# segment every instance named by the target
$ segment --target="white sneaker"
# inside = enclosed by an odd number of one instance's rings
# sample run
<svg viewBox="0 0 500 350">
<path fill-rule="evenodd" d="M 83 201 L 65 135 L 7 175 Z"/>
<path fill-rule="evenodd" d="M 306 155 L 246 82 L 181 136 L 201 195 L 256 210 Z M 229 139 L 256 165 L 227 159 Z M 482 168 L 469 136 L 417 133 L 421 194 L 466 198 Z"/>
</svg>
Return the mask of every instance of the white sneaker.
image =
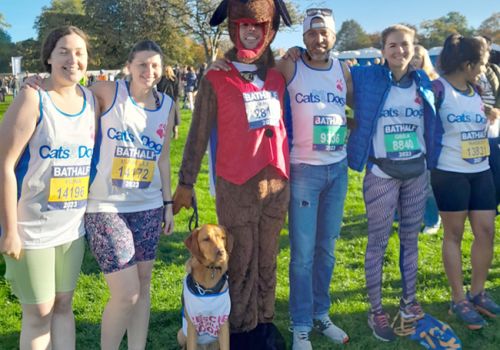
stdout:
<svg viewBox="0 0 500 350">
<path fill-rule="evenodd" d="M 335 343 L 346 344 L 349 340 L 348 335 L 340 328 L 333 324 L 333 323 L 327 315 L 323 320 L 314 319 L 314 328 Z"/>
<path fill-rule="evenodd" d="M 293 333 L 293 341 L 292 350 L 312 350 L 312 345 L 309 339 L 309 333 L 306 331 L 298 331 L 294 330 Z"/>
<path fill-rule="evenodd" d="M 422 232 L 422 234 L 428 234 L 430 235 L 435 234 L 439 231 L 440 227 L 439 225 L 435 226 L 425 226 Z"/>
</svg>

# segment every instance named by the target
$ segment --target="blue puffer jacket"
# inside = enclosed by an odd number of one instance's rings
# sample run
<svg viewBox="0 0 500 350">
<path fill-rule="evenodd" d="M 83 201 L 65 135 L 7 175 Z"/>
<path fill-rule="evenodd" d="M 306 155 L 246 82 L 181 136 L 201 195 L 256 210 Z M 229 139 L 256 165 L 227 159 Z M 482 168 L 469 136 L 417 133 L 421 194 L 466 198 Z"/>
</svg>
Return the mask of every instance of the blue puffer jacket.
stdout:
<svg viewBox="0 0 500 350">
<path fill-rule="evenodd" d="M 351 131 L 347 146 L 347 155 L 349 167 L 357 171 L 362 171 L 372 150 L 372 142 L 375 132 L 378 119 L 381 115 L 382 110 L 392 84 L 392 74 L 387 66 L 374 65 L 370 66 L 354 67 L 351 69 L 353 85 L 356 128 Z M 414 70 L 409 73 L 411 78 L 416 82 L 419 94 L 424 102 L 424 135 L 426 146 L 426 151 L 427 165 L 429 169 L 434 168 L 437 162 L 437 158 L 434 153 L 432 140 L 434 133 L 436 118 L 436 113 L 434 103 L 434 95 L 432 89 L 432 85 L 427 75 L 421 70 Z"/>
</svg>

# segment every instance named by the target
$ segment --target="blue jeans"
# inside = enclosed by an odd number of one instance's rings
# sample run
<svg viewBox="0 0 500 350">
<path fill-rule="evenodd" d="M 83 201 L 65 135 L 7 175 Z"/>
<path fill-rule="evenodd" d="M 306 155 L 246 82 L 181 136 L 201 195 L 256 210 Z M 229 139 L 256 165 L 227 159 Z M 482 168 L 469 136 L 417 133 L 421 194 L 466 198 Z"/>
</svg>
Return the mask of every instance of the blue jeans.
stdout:
<svg viewBox="0 0 500 350">
<path fill-rule="evenodd" d="M 439 223 L 439 217 L 437 205 L 435 198 L 432 192 L 430 192 L 427 198 L 425 206 L 424 219 L 424 226 L 431 227 L 437 226 Z"/>
<path fill-rule="evenodd" d="M 289 272 L 290 284 L 290 313 L 294 330 L 301 331 L 308 331 L 312 329 L 313 319 L 320 319 L 328 315 L 330 304 L 329 289 L 335 263 L 335 257 L 334 252 L 336 240 L 339 236 L 343 213 L 344 202 L 347 190 L 347 162 L 345 158 L 340 162 L 328 165 L 292 164 L 290 180 L 291 192 L 289 210 L 289 230 L 291 257 Z"/>
<path fill-rule="evenodd" d="M 430 182 L 430 174 L 429 176 L 429 182 L 428 193 L 425 205 L 424 218 L 423 217 L 424 226 L 431 227 L 438 226 L 440 222 L 439 219 L 439 215 L 437 205 Z"/>
</svg>

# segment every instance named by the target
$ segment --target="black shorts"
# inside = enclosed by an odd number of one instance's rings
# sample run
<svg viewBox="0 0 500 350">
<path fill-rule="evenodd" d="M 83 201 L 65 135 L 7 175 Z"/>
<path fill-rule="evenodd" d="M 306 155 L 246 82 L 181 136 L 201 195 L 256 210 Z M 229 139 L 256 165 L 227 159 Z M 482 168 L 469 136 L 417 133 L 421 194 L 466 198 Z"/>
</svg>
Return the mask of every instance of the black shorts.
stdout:
<svg viewBox="0 0 500 350">
<path fill-rule="evenodd" d="M 490 169 L 477 173 L 462 173 L 446 171 L 435 169 L 431 171 L 431 184 L 438 207 L 440 211 L 451 211 L 490 210 L 496 210 L 495 187 Z"/>
</svg>

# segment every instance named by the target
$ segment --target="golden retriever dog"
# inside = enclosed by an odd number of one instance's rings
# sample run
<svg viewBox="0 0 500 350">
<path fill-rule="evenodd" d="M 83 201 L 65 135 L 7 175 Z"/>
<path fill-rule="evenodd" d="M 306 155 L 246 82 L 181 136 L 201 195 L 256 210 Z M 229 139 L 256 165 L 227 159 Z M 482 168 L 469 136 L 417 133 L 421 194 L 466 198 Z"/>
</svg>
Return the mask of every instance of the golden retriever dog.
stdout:
<svg viewBox="0 0 500 350">
<path fill-rule="evenodd" d="M 206 224 L 196 229 L 185 239 L 185 244 L 192 255 L 186 263 L 187 276 L 184 280 L 182 301 L 183 305 L 183 326 L 178 332 L 177 337 L 180 347 L 188 350 L 205 349 L 212 349 L 229 350 L 229 341 L 230 337 L 229 324 L 230 301 L 227 278 L 228 260 L 233 244 L 232 238 L 222 226 L 211 224 Z"/>
</svg>

